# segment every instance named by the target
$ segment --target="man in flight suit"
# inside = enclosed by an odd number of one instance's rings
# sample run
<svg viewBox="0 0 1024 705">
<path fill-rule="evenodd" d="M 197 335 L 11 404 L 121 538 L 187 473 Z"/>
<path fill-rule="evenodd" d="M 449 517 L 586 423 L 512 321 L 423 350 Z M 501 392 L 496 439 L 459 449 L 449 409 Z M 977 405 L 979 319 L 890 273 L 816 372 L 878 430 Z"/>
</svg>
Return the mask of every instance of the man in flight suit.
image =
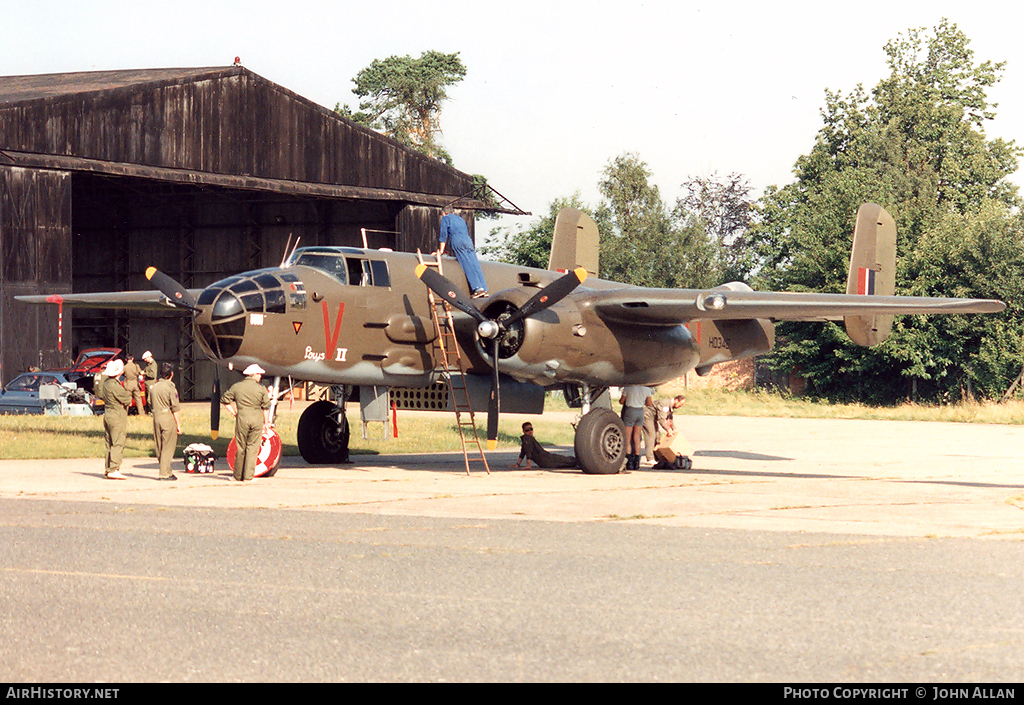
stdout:
<svg viewBox="0 0 1024 705">
<path fill-rule="evenodd" d="M 134 360 L 133 355 L 128 355 L 124 368 L 124 387 L 132 396 L 135 405 L 136 411 L 139 415 L 143 415 L 145 412 L 140 382 L 143 374 L 142 369 Z"/>
<path fill-rule="evenodd" d="M 526 459 L 526 468 L 529 468 L 531 460 L 540 468 L 550 469 L 555 468 L 570 468 L 578 466 L 576 458 L 563 456 L 552 453 L 543 448 L 533 435 L 534 430 L 531 422 L 527 422 L 522 425 L 523 435 L 521 439 L 521 450 L 518 461 L 514 467 L 520 467 L 522 460 Z"/>
<path fill-rule="evenodd" d="M 270 401 L 268 391 L 260 382 L 261 377 L 266 371 L 257 364 L 252 364 L 243 371 L 246 378 L 234 384 L 222 397 L 221 402 L 225 409 L 235 417 L 235 441 L 237 447 L 233 472 L 235 481 L 249 481 L 253 479 L 264 427 L 270 426 Z"/>
<path fill-rule="evenodd" d="M 173 375 L 173 366 L 165 362 L 160 365 L 160 380 L 148 389 L 149 397 L 152 410 L 156 455 L 159 462 L 159 480 L 173 481 L 178 478 L 172 473 L 171 466 L 178 438 L 181 431 L 180 408 L 179 397 L 175 386 L 172 381 Z"/>
<path fill-rule="evenodd" d="M 153 357 L 151 352 L 147 350 L 143 355 L 142 358 L 146 365 L 143 372 L 145 383 L 147 389 L 151 386 L 156 383 L 158 376 L 158 367 Z"/>
<path fill-rule="evenodd" d="M 123 452 L 126 439 L 127 417 L 127 408 L 131 401 L 131 395 L 121 384 L 118 378 L 124 371 L 124 363 L 118 358 L 107 363 L 100 385 L 99 396 L 104 402 L 103 420 L 106 456 L 105 461 L 105 477 L 109 479 L 127 479 L 119 470 L 123 457 Z"/>
</svg>

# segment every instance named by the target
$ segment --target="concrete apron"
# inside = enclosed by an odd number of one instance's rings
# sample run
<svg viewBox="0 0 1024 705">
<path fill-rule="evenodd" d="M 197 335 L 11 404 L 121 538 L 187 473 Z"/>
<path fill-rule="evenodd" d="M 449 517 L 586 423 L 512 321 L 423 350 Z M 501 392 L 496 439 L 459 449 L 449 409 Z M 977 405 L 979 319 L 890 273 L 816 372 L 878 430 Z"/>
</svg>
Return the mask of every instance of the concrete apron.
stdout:
<svg viewBox="0 0 1024 705">
<path fill-rule="evenodd" d="M 226 461 L 220 458 L 214 474 L 186 475 L 178 455 L 174 467 L 178 482 L 158 482 L 155 458 L 127 459 L 121 468 L 128 480 L 105 480 L 100 459 L 0 461 L 0 498 L 11 498 L 192 507 L 294 509 L 477 519 L 510 519 L 584 522 L 624 521 L 673 526 L 907 537 L 977 537 L 1015 539 L 1024 535 L 1024 427 L 968 424 L 881 421 L 681 416 L 676 421 L 696 449 L 692 471 L 661 471 L 649 467 L 616 476 L 587 476 L 576 470 L 510 469 L 519 453 L 507 450 L 489 454 L 490 476 L 477 464 L 467 477 L 461 453 L 353 457 L 355 464 L 336 467 L 308 466 L 299 458 L 285 458 L 276 476 L 247 483 L 233 482 Z"/>
</svg>

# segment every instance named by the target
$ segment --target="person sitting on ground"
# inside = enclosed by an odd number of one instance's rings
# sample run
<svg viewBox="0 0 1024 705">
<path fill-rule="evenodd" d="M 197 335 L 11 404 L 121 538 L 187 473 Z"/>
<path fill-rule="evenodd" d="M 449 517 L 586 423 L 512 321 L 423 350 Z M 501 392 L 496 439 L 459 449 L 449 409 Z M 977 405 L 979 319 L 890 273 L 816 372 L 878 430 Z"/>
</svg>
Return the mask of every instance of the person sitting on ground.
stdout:
<svg viewBox="0 0 1024 705">
<path fill-rule="evenodd" d="M 552 453 L 544 449 L 538 441 L 533 436 L 534 429 L 530 422 L 526 422 L 522 425 L 523 435 L 521 439 L 521 450 L 518 461 L 514 467 L 520 467 L 524 457 L 526 461 L 525 467 L 529 469 L 531 460 L 540 468 L 546 469 L 557 468 L 570 468 L 579 466 L 575 457 L 567 457 Z"/>
</svg>

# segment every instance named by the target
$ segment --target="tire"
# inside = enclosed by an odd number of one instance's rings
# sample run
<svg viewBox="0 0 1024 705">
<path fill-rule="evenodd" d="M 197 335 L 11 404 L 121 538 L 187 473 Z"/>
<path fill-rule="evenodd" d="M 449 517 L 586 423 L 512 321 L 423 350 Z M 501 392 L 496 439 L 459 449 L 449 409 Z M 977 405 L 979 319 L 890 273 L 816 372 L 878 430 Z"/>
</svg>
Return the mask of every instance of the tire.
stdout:
<svg viewBox="0 0 1024 705">
<path fill-rule="evenodd" d="M 584 473 L 602 475 L 619 473 L 625 463 L 625 428 L 619 416 L 608 408 L 597 408 L 584 415 L 576 429 L 574 444 L 576 457 Z"/>
<path fill-rule="evenodd" d="M 318 401 L 307 408 L 301 416 L 298 424 L 297 437 L 300 453 L 304 460 L 311 464 L 336 464 L 348 461 L 349 439 L 350 430 L 347 420 L 334 403 L 327 401 Z"/>
</svg>

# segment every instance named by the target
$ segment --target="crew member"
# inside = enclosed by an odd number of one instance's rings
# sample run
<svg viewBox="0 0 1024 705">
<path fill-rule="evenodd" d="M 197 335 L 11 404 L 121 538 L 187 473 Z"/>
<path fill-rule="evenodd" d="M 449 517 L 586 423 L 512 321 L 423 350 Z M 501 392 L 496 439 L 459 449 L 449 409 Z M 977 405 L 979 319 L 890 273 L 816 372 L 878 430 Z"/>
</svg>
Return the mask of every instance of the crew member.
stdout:
<svg viewBox="0 0 1024 705">
<path fill-rule="evenodd" d="M 147 350 L 143 354 L 142 358 L 146 365 L 143 371 L 145 385 L 147 389 L 154 384 L 155 384 L 158 378 L 158 367 L 151 352 Z"/>
<path fill-rule="evenodd" d="M 480 298 L 488 296 L 487 285 L 466 223 L 461 216 L 455 213 L 451 206 L 447 206 L 443 209 L 440 227 L 438 257 L 443 255 L 447 245 L 458 262 L 466 278 L 473 298 Z"/>
<path fill-rule="evenodd" d="M 160 380 L 151 386 L 148 391 L 153 417 L 153 425 L 156 455 L 159 463 L 159 480 L 172 481 L 178 479 L 172 472 L 171 466 L 179 434 L 181 433 L 181 421 L 179 395 L 173 382 L 173 366 L 167 362 L 160 364 Z"/>
<path fill-rule="evenodd" d="M 543 448 L 539 442 L 533 437 L 534 430 L 530 421 L 522 424 L 523 435 L 521 437 L 521 451 L 515 467 L 520 467 L 523 460 L 527 459 L 525 467 L 529 469 L 531 460 L 541 469 L 578 467 L 576 457 L 566 457 L 552 453 Z"/>
<path fill-rule="evenodd" d="M 621 417 L 626 428 L 626 439 L 625 446 L 627 457 L 625 469 L 630 470 L 638 469 L 643 445 L 642 438 L 642 429 L 644 421 L 644 407 L 653 405 L 650 388 L 645 386 L 631 385 L 623 388 L 623 392 L 619 402 L 623 404 Z"/>
<path fill-rule="evenodd" d="M 265 370 L 257 364 L 250 364 L 243 372 L 246 378 L 232 385 L 222 397 L 222 406 L 235 417 L 235 431 L 236 453 L 233 471 L 235 481 L 249 481 L 253 479 L 264 428 L 271 426 L 270 411 L 270 401 L 268 391 L 260 382 Z"/>
<path fill-rule="evenodd" d="M 143 398 L 140 382 L 144 379 L 142 369 L 134 360 L 134 356 L 128 354 L 124 369 L 124 388 L 131 394 L 137 414 L 141 415 L 145 414 Z"/>
<path fill-rule="evenodd" d="M 106 364 L 101 382 L 99 395 L 104 403 L 103 425 L 106 455 L 105 460 L 105 478 L 122 480 L 127 478 L 120 472 L 126 438 L 127 416 L 127 408 L 131 401 L 131 395 L 121 384 L 118 378 L 124 371 L 124 363 L 119 359 L 114 359 Z"/>
</svg>

